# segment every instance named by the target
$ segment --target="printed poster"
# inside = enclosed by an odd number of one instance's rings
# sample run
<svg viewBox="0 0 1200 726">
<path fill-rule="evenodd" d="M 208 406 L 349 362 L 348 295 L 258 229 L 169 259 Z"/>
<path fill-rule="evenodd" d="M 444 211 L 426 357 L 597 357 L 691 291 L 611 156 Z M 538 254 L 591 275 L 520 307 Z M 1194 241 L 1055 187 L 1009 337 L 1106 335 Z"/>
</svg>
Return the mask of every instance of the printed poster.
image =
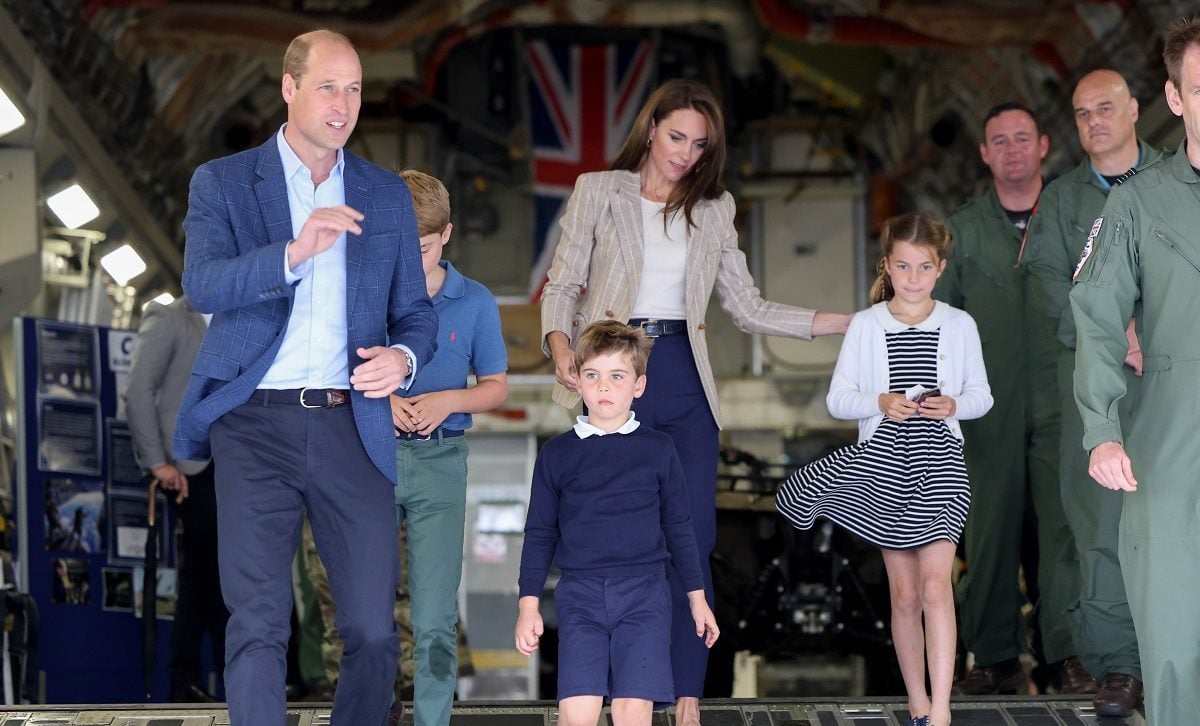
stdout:
<svg viewBox="0 0 1200 726">
<path fill-rule="evenodd" d="M 110 544 L 108 560 L 110 565 L 140 566 L 144 563 L 148 532 L 147 491 L 129 490 L 110 490 L 108 498 L 109 512 L 109 538 Z M 169 542 L 166 524 L 166 499 L 160 494 L 156 494 L 156 520 L 158 524 L 158 560 L 160 564 L 167 562 Z"/>
<path fill-rule="evenodd" d="M 103 481 L 62 478 L 50 478 L 45 481 L 43 503 L 45 534 L 45 550 L 55 552 L 74 552 L 95 554 L 104 551 L 105 521 L 105 498 Z"/>
<path fill-rule="evenodd" d="M 73 605 L 84 605 L 90 602 L 90 562 L 86 559 L 63 558 L 51 560 L 51 602 L 56 604 Z"/>
<path fill-rule="evenodd" d="M 102 583 L 103 587 L 102 600 L 102 606 L 104 611 L 125 612 L 134 612 L 134 598 L 133 571 L 128 569 L 102 568 Z"/>
<path fill-rule="evenodd" d="M 98 356 L 98 329 L 39 319 L 37 326 L 38 334 L 38 362 L 39 380 L 38 391 L 41 396 L 96 399 Z"/>
<path fill-rule="evenodd" d="M 45 472 L 69 473 L 91 476 L 100 476 L 99 407 L 95 402 L 54 399 L 39 400 L 38 415 L 39 469 Z"/>
</svg>

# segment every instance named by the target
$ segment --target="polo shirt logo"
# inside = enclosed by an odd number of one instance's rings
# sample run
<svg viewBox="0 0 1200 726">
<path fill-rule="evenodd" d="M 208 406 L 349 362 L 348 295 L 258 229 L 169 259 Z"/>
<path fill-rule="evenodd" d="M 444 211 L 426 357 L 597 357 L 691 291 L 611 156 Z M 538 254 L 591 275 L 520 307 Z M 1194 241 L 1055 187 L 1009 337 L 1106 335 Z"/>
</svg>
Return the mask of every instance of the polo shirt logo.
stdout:
<svg viewBox="0 0 1200 726">
<path fill-rule="evenodd" d="M 450 342 L 455 342 L 457 338 L 457 334 L 456 331 L 451 331 L 449 337 Z"/>
</svg>

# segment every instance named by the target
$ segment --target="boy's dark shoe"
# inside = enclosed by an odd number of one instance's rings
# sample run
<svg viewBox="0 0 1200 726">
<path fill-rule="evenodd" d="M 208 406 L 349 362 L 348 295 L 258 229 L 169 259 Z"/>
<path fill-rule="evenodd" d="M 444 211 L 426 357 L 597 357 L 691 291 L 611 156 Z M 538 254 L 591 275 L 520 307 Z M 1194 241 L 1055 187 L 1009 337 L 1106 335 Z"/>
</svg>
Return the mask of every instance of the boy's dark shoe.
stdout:
<svg viewBox="0 0 1200 726">
<path fill-rule="evenodd" d="M 1027 687 L 1027 676 L 1018 658 L 1013 658 L 988 666 L 975 666 L 962 681 L 955 684 L 954 690 L 957 695 L 984 695 L 1015 694 L 1020 690 Z"/>
<path fill-rule="evenodd" d="M 403 698 L 404 694 L 401 685 L 398 680 L 394 687 L 393 701 L 389 709 L 387 716 L 386 726 L 399 726 L 402 722 L 405 709 Z"/>
<path fill-rule="evenodd" d="M 1099 685 L 1099 689 L 1093 699 L 1094 706 L 1098 716 L 1112 716 L 1121 717 L 1131 715 L 1134 709 L 1143 702 L 1143 685 L 1140 680 L 1131 675 L 1120 673 L 1108 673 L 1103 676 Z"/>
<path fill-rule="evenodd" d="M 403 701 L 394 701 L 389 710 L 387 720 L 387 726 L 400 726 L 405 710 Z"/>
<path fill-rule="evenodd" d="M 1057 677 L 1059 693 L 1076 695 L 1097 693 L 1099 686 L 1094 678 L 1078 658 L 1073 656 L 1058 663 L 1055 669 Z"/>
</svg>

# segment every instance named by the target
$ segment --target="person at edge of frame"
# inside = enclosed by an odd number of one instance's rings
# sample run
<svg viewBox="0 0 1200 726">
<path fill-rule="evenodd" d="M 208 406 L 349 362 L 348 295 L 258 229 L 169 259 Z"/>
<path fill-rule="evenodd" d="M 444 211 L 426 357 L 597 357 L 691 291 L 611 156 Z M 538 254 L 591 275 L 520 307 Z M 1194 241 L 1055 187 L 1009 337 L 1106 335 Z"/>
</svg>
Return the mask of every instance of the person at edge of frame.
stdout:
<svg viewBox="0 0 1200 726">
<path fill-rule="evenodd" d="M 1123 500 L 1118 547 L 1121 570 L 1136 633 L 1145 693 L 1145 721 L 1154 726 L 1182 726 L 1196 723 L 1200 708 L 1200 608 L 1196 567 L 1200 557 L 1200 446 L 1196 380 L 1200 374 L 1200 355 L 1196 355 L 1197 327 L 1200 316 L 1200 249 L 1194 233 L 1200 220 L 1200 18 L 1173 22 L 1164 39 L 1163 57 L 1168 77 L 1164 90 L 1169 109 L 1183 120 L 1185 136 L 1174 156 L 1161 158 L 1112 190 L 1088 237 L 1070 296 L 1076 331 L 1075 396 L 1083 423 L 1082 447 L 1089 452 L 1089 473 L 1103 487 L 1121 492 Z M 1142 342 L 1143 372 L 1136 405 L 1127 423 L 1120 417 L 1120 402 L 1127 392 L 1125 368 L 1130 343 L 1125 330 L 1131 317 L 1137 321 L 1137 339 Z"/>
</svg>

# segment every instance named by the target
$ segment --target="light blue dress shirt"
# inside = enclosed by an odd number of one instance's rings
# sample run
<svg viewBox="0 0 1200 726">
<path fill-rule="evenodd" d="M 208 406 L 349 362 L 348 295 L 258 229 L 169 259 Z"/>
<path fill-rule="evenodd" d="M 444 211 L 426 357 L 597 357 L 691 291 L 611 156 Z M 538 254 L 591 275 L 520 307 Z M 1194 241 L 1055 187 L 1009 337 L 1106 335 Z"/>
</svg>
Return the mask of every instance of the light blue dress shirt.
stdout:
<svg viewBox="0 0 1200 726">
<path fill-rule="evenodd" d="M 296 285 L 293 306 L 278 354 L 257 388 L 263 389 L 350 388 L 347 344 L 346 275 L 346 233 L 341 233 L 329 249 L 308 259 L 293 269 L 288 269 L 286 251 L 283 260 L 286 282 Z M 284 138 L 285 123 L 276 135 L 287 187 L 293 238 L 298 236 L 305 222 L 315 209 L 345 205 L 343 152 L 339 148 L 336 162 L 329 175 L 320 185 L 313 185 L 311 172 L 298 157 Z M 405 346 L 393 346 L 404 350 L 413 368 L 414 356 Z M 414 368 L 401 386 L 407 388 L 416 372 Z"/>
<path fill-rule="evenodd" d="M 328 250 L 305 261 L 293 270 L 287 269 L 286 252 L 284 261 L 286 282 L 296 285 L 293 307 L 278 354 L 258 387 L 267 389 L 330 388 L 349 388 L 346 324 L 346 273 L 345 258 L 346 236 L 343 232 Z M 343 175 L 344 159 L 341 149 L 329 177 L 318 186 L 314 186 L 311 173 L 289 146 L 284 137 L 285 124 L 276 135 L 285 175 L 292 226 L 293 239 L 299 235 L 305 221 L 315 209 L 345 204 Z"/>
</svg>

